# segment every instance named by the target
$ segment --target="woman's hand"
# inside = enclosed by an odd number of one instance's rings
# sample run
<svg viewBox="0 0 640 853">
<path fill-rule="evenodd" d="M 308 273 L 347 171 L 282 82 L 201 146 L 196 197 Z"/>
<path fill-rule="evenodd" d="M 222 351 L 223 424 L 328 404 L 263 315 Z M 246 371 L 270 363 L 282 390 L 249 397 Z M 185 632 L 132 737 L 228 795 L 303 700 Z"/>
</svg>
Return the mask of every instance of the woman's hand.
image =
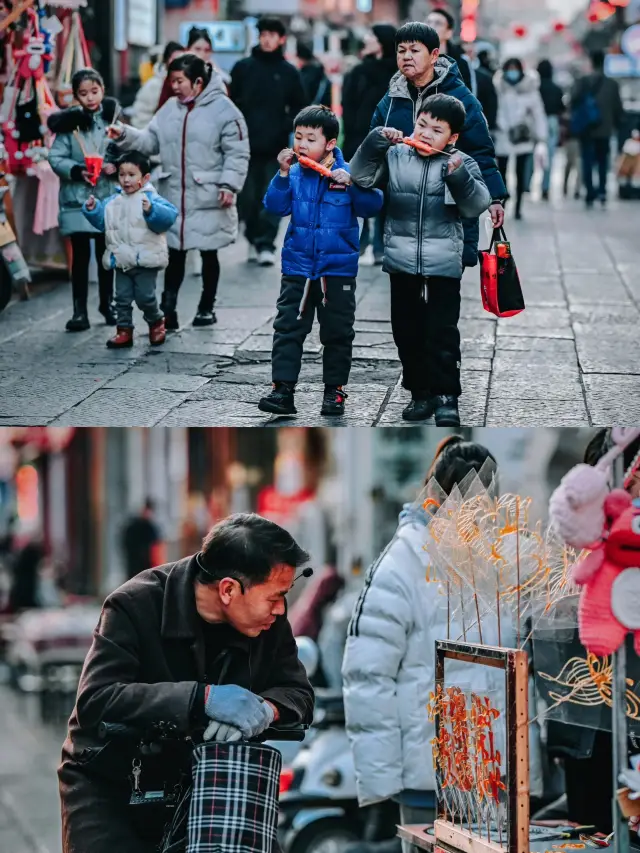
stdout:
<svg viewBox="0 0 640 853">
<path fill-rule="evenodd" d="M 232 207 L 235 201 L 235 193 L 228 189 L 220 189 L 218 199 L 221 208 L 226 209 Z"/>
<path fill-rule="evenodd" d="M 84 181 L 90 185 L 95 186 L 96 184 L 93 173 L 87 170 L 83 170 L 81 174 Z"/>
<path fill-rule="evenodd" d="M 382 133 L 385 138 L 393 144 L 401 143 L 404 138 L 403 132 L 397 129 L 389 127 L 382 128 Z"/>
<path fill-rule="evenodd" d="M 332 171 L 332 180 L 337 183 L 349 186 L 352 182 L 351 176 L 347 170 L 340 168 Z"/>
<path fill-rule="evenodd" d="M 117 167 L 113 164 L 109 163 L 104 165 L 102 171 L 103 175 L 108 176 L 113 176 L 117 171 Z"/>
<path fill-rule="evenodd" d="M 501 202 L 495 202 L 489 207 L 489 211 L 494 229 L 495 228 L 499 228 L 503 226 L 505 218 L 505 211 Z"/>
<path fill-rule="evenodd" d="M 122 138 L 125 132 L 124 127 L 119 121 L 117 124 L 108 126 L 106 133 L 109 139 L 116 141 Z"/>
<path fill-rule="evenodd" d="M 281 176 L 287 176 L 291 168 L 296 153 L 290 148 L 286 148 L 281 151 L 277 157 Z"/>
</svg>

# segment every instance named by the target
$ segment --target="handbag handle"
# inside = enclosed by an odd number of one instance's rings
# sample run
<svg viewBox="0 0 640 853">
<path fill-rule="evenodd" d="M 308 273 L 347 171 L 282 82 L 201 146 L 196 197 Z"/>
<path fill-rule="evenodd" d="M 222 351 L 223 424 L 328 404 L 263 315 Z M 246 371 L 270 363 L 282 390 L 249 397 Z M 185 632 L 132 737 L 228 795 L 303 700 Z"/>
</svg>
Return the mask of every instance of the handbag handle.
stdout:
<svg viewBox="0 0 640 853">
<path fill-rule="evenodd" d="M 489 253 L 491 253 L 495 242 L 501 239 L 503 239 L 506 243 L 507 241 L 506 233 L 503 226 L 499 226 L 501 227 L 494 228 L 492 237 L 491 242 L 489 248 Z"/>
</svg>

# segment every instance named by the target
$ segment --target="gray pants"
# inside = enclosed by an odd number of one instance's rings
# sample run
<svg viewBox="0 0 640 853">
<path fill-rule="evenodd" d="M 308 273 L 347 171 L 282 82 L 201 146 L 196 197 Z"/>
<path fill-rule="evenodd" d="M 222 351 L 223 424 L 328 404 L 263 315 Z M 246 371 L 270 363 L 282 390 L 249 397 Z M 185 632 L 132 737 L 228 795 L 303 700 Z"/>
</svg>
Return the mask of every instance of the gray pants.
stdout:
<svg viewBox="0 0 640 853">
<path fill-rule="evenodd" d="M 163 314 L 159 307 L 156 292 L 156 285 L 159 269 L 137 267 L 126 271 L 118 269 L 116 273 L 115 288 L 115 295 L 117 322 L 118 327 L 125 328 L 133 328 L 133 305 L 134 301 L 142 312 L 147 323 L 151 325 L 163 319 Z"/>
<path fill-rule="evenodd" d="M 413 825 L 430 824 L 434 822 L 436 815 L 436 810 L 433 808 L 423 808 L 400 805 L 400 818 L 402 826 Z M 415 853 L 420 849 L 415 847 L 409 842 L 402 839 L 402 849 L 403 853 Z"/>
</svg>

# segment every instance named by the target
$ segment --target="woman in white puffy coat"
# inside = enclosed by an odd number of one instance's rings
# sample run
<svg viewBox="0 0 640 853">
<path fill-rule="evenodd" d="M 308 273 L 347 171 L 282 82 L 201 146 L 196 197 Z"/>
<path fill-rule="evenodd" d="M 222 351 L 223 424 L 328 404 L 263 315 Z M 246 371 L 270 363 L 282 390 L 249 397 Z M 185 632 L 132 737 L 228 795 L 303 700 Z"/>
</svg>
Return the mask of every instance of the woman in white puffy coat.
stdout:
<svg viewBox="0 0 640 853">
<path fill-rule="evenodd" d="M 515 219 L 522 219 L 522 203 L 524 194 L 528 192 L 533 172 L 533 156 L 537 145 L 542 142 L 546 147 L 548 138 L 548 122 L 544 105 L 540 92 L 540 80 L 537 72 L 525 72 L 522 62 L 515 57 L 504 62 L 502 71 L 497 74 L 494 81 L 498 97 L 497 129 L 493 134 L 498 165 L 506 185 L 510 158 L 515 157 L 516 177 L 516 192 Z"/>
<path fill-rule="evenodd" d="M 175 95 L 156 114 L 147 128 L 143 131 L 120 125 L 110 129 L 110 135 L 123 150 L 137 150 L 149 157 L 160 155 L 161 172 L 154 182 L 159 194 L 179 209 L 179 219 L 168 234 L 169 258 L 162 301 L 168 331 L 178 329 L 177 296 L 184 279 L 187 251 L 201 251 L 203 262 L 203 288 L 197 314 L 193 322 L 194 326 L 209 326 L 216 322 L 214 308 L 220 272 L 218 251 L 236 240 L 238 232 L 237 196 L 243 187 L 248 170 L 250 153 L 247 129 L 243 115 L 227 96 L 223 82 L 210 65 L 195 55 L 187 53 L 174 60 L 168 70 Z"/>
<path fill-rule="evenodd" d="M 435 817 L 435 778 L 430 740 L 435 736 L 434 724 L 428 721 L 427 706 L 435 684 L 435 641 L 447 638 L 447 603 L 439 584 L 425 582 L 429 557 L 424 547 L 429 516 L 422 509 L 408 503 L 403 510 L 395 537 L 369 571 L 351 620 L 343 664 L 343 684 L 347 729 L 354 757 L 359 804 L 363 806 L 391 799 L 400 803 L 402 824 L 428 823 Z M 447 494 L 473 470 L 487 472 L 486 462 L 496 462 L 486 448 L 453 435 L 441 443 L 426 480 L 435 479 Z M 504 709 L 504 675 L 500 670 L 448 661 L 446 667 L 447 683 L 455 682 L 482 695 L 489 695 L 498 707 Z M 530 745 L 532 797 L 542 793 L 542 776 L 536 725 Z M 497 627 L 488 616 L 482 619 L 483 643 L 498 645 Z M 503 618 L 501 641 L 504 646 L 515 645 Z M 453 614 L 450 634 L 453 640 L 463 633 Z M 477 628 L 468 628 L 466 635 L 469 642 L 479 642 Z M 412 846 L 403 842 L 403 851 L 410 851 Z"/>
</svg>

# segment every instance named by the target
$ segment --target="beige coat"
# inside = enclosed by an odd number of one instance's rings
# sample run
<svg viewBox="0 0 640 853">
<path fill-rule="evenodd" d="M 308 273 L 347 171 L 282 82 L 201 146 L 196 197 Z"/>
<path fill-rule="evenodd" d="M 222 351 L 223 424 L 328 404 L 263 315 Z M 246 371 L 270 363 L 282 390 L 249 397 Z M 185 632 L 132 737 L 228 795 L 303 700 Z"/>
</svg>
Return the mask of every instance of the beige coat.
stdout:
<svg viewBox="0 0 640 853">
<path fill-rule="evenodd" d="M 226 95 L 224 83 L 215 73 L 210 83 L 193 104 L 186 106 L 173 97 L 158 111 L 145 131 L 127 127 L 124 138 L 117 143 L 122 150 L 137 150 L 148 156 L 160 155 L 161 173 L 154 183 L 159 194 L 177 207 L 179 212 L 178 220 L 167 236 L 169 248 L 188 250 L 218 250 L 235 241 L 238 233 L 238 216 L 236 204 L 226 209 L 219 206 L 220 189 L 230 189 L 237 195 L 243 187 L 248 169 L 250 152 L 246 124 L 241 113 Z"/>
</svg>

